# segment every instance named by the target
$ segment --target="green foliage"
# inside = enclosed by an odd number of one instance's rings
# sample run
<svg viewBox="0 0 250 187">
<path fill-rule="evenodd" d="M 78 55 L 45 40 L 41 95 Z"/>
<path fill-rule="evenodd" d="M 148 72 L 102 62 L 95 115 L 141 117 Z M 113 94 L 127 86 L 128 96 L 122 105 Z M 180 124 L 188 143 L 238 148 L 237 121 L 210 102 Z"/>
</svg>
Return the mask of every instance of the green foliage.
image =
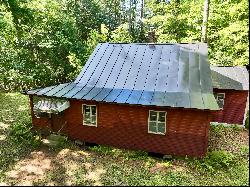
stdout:
<svg viewBox="0 0 250 187">
<path fill-rule="evenodd" d="M 209 21 L 208 32 L 210 48 L 210 61 L 212 64 L 225 65 L 248 65 L 249 52 L 248 45 L 249 45 L 248 36 L 248 27 L 249 23 L 248 16 L 249 8 L 247 0 L 237 1 L 226 1 L 222 2 L 218 0 L 212 0 L 211 3 L 211 7 Z"/>
<path fill-rule="evenodd" d="M 248 129 L 249 129 L 249 112 L 248 110 L 247 115 L 245 122 L 245 128 Z"/>
<path fill-rule="evenodd" d="M 249 157 L 249 146 L 244 145 L 244 147 L 243 145 L 240 149 L 240 154 L 241 156 L 245 156 Z"/>
<path fill-rule="evenodd" d="M 231 128 L 236 132 L 238 132 L 242 130 L 242 129 L 239 125 L 235 124 L 233 124 Z"/>
<path fill-rule="evenodd" d="M 211 125 L 210 128 L 213 133 L 217 136 L 221 136 L 219 137 L 223 136 L 223 133 L 226 127 L 221 124 L 217 124 L 219 125 Z"/>
<path fill-rule="evenodd" d="M 206 171 L 214 172 L 214 170 L 219 169 L 223 169 L 221 168 L 227 169 L 235 164 L 235 156 L 231 153 L 224 151 L 211 151 L 213 152 L 209 152 L 205 158 L 201 160 L 195 160 L 196 167 L 200 169 L 204 169 Z"/>
<path fill-rule="evenodd" d="M 89 147 L 90 150 L 100 153 L 104 155 L 111 155 L 115 157 L 115 158 L 119 157 L 123 157 L 127 159 L 137 159 L 144 160 L 148 159 L 148 155 L 147 152 L 142 151 L 138 151 L 122 150 L 115 148 L 107 146 L 97 145 L 99 146 Z"/>
<path fill-rule="evenodd" d="M 12 141 L 16 143 L 24 142 L 29 145 L 33 147 L 33 148 L 37 148 L 41 143 L 40 138 L 38 134 L 34 135 L 31 131 L 32 124 L 30 122 L 26 123 L 24 121 L 20 121 L 18 122 L 13 124 L 10 129 L 10 134 L 9 134 Z"/>
<path fill-rule="evenodd" d="M 248 29 L 249 22 L 248 17 L 249 8 L 247 0 L 237 1 L 230 1 L 210 0 L 210 8 L 208 22 L 208 35 L 209 55 L 210 63 L 220 65 L 247 65 L 249 56 Z M 158 36 L 158 42 L 199 42 L 201 37 L 201 28 L 203 16 L 203 0 L 189 1 L 185 1 L 178 2 L 172 1 L 169 3 L 159 3 L 156 1 L 148 1 L 147 6 L 149 14 L 146 17 L 146 28 L 154 27 Z"/>
<path fill-rule="evenodd" d="M 21 90 L 48 86 L 71 81 L 76 77 L 92 52 L 98 42 L 147 42 L 146 33 L 153 27 L 160 43 L 167 42 L 199 42 L 201 37 L 201 28 L 203 16 L 203 0 L 189 1 L 185 0 L 181 1 L 150 1 L 146 0 L 143 7 L 140 1 L 119 0 L 115 1 L 101 0 L 60 1 L 56 0 L 44 0 L 41 4 L 40 0 L 23 1 L 11 0 L 7 0 L 0 4 L 0 90 Z M 248 11 L 249 9 L 247 0 L 237 1 L 227 1 L 211 0 L 208 23 L 208 33 L 209 55 L 210 63 L 221 65 L 244 65 L 248 64 L 249 53 L 248 46 Z M 144 17 L 141 16 L 143 11 Z"/>
<path fill-rule="evenodd" d="M 12 93 L 0 93 L 0 104 L 1 108 L 0 113 L 0 137 L 5 137 L 2 139 L 0 139 L 0 177 L 2 172 L 6 170 L 16 161 L 20 159 L 35 148 L 38 148 L 41 142 L 38 134 L 32 134 L 30 130 L 31 128 L 31 118 L 29 112 L 28 97 L 20 94 Z"/>
<path fill-rule="evenodd" d="M 133 41 L 133 39 L 129 32 L 128 31 L 128 24 L 122 24 L 124 25 L 120 25 L 117 29 L 112 32 L 111 39 L 112 42 L 120 42 L 129 43 Z"/>
</svg>

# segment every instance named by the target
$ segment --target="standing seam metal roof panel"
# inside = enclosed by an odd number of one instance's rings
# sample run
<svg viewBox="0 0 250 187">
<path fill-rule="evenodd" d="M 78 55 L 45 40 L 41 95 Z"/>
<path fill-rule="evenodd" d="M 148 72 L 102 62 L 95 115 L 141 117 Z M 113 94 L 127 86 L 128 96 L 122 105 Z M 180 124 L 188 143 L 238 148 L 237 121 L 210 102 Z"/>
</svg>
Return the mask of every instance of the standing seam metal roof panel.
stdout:
<svg viewBox="0 0 250 187">
<path fill-rule="evenodd" d="M 196 44 L 116 44 L 104 43 L 97 46 L 79 75 L 73 83 L 68 83 L 36 90 L 32 90 L 27 93 L 30 94 L 59 97 L 92 100 L 108 102 L 135 104 L 145 105 L 164 106 L 205 109 L 217 110 L 218 106 L 213 95 L 212 90 L 211 73 L 207 58 L 207 44 Z"/>
</svg>

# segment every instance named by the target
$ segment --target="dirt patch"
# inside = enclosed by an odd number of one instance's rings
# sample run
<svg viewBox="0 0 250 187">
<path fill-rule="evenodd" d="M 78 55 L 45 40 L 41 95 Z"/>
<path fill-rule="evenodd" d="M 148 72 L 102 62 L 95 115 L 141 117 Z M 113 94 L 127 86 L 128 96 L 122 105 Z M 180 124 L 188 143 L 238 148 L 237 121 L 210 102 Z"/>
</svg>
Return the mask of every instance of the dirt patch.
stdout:
<svg viewBox="0 0 250 187">
<path fill-rule="evenodd" d="M 8 182 L 8 183 L 12 184 L 25 185 L 32 185 L 32 181 L 45 177 L 47 171 L 51 169 L 51 160 L 53 159 L 49 153 L 44 149 L 40 150 L 31 152 L 26 158 L 19 161 L 16 164 L 12 170 L 6 173 L 6 178 Z"/>
</svg>

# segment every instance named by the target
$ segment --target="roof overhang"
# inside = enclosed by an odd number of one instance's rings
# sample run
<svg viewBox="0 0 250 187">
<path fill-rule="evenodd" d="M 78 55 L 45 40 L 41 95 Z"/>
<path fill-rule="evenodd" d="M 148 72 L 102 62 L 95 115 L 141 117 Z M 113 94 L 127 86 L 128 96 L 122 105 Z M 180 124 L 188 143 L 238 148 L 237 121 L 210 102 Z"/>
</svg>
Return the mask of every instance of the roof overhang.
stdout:
<svg viewBox="0 0 250 187">
<path fill-rule="evenodd" d="M 33 108 L 35 112 L 39 112 L 52 113 L 58 113 L 63 111 L 70 107 L 70 105 L 69 101 L 65 100 L 56 100 L 45 98 L 43 98 L 40 100 L 35 104 L 34 103 L 34 108 Z"/>
</svg>

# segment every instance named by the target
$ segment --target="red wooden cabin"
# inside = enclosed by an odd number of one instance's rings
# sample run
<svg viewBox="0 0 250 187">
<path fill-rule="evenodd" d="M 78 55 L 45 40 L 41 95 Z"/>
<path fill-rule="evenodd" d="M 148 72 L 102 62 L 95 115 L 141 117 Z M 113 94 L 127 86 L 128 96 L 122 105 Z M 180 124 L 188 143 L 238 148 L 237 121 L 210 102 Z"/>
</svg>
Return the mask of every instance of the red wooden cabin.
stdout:
<svg viewBox="0 0 250 187">
<path fill-rule="evenodd" d="M 63 133 L 75 140 L 130 149 L 135 149 L 170 155 L 201 157 L 205 155 L 207 150 L 209 128 L 211 119 L 211 112 L 219 109 L 213 93 L 210 68 L 207 53 L 207 45 L 203 43 L 193 44 L 126 44 L 104 43 L 98 45 L 81 72 L 74 82 L 28 91 L 31 106 L 33 126 L 37 129 L 48 129 L 55 132 Z"/>
<path fill-rule="evenodd" d="M 215 97 L 217 100 L 220 110 L 213 113 L 212 117 L 212 121 L 215 122 L 231 124 L 244 124 L 246 116 L 248 110 L 249 80 L 249 75 L 247 69 L 243 66 L 225 67 L 215 66 L 211 66 L 211 70 L 212 80 L 214 91 Z"/>
</svg>

